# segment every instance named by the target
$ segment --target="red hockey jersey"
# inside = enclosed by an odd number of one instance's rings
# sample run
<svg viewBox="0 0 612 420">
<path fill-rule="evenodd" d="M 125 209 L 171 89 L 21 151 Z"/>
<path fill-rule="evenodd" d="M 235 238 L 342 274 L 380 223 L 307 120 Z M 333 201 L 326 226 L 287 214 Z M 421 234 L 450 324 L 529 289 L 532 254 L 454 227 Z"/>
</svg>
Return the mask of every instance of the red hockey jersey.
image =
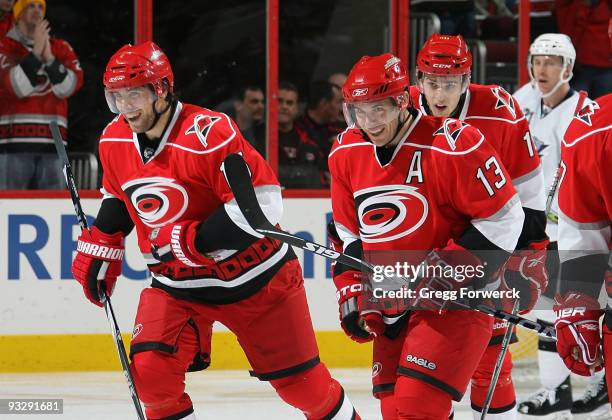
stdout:
<svg viewBox="0 0 612 420">
<path fill-rule="evenodd" d="M 600 251 L 607 253 L 611 245 L 612 197 L 612 94 L 608 94 L 593 102 L 589 101 L 573 118 L 562 141 L 562 168 L 558 199 L 560 211 L 559 224 L 559 250 Z M 566 254 L 569 259 L 579 257 L 580 253 L 562 253 L 562 258 Z"/>
<path fill-rule="evenodd" d="M 83 84 L 83 73 L 75 52 L 66 41 L 53 37 L 49 38 L 52 53 L 66 70 L 67 75 L 62 82 L 54 85 L 50 81 L 43 67 L 38 70 L 36 84 L 32 83 L 19 64 L 30 52 L 31 48 L 27 46 L 24 36 L 15 26 L 0 42 L 0 149 L 11 147 L 12 151 L 20 151 L 35 152 L 40 151 L 55 152 L 52 136 L 48 125 L 50 121 L 57 121 L 63 138 L 67 139 L 68 97 L 72 96 Z"/>
<path fill-rule="evenodd" d="M 218 208 L 223 205 L 233 222 L 246 232 L 260 239 L 243 251 L 219 249 L 209 256 L 217 261 L 214 265 L 171 273 L 152 272 L 154 286 L 162 288 L 179 297 L 213 303 L 228 303 L 242 299 L 254 293 L 270 279 L 288 258 L 296 258 L 287 245 L 264 238 L 249 227 L 235 201 L 224 176 L 222 163 L 229 153 L 241 153 L 249 166 L 259 202 L 270 221 L 277 224 L 283 211 L 280 186 L 271 168 L 242 136 L 236 125 L 227 115 L 179 102 L 157 150 L 147 163 L 143 163 L 137 138 L 123 117 L 119 116 L 106 127 L 100 139 L 99 154 L 104 170 L 103 191 L 106 196 L 113 196 L 124 202 L 137 230 L 139 246 L 148 264 L 158 263 L 151 258 L 148 238 L 152 230 L 163 225 L 188 220 L 204 221 Z"/>
<path fill-rule="evenodd" d="M 449 239 L 457 240 L 471 224 L 495 245 L 508 251 L 514 250 L 522 227 L 524 216 L 515 190 L 496 152 L 476 129 L 458 120 L 429 117 L 417 112 L 409 128 L 395 148 L 389 163 L 381 164 L 375 147 L 358 129 L 350 128 L 340 135 L 329 156 L 329 165 L 332 178 L 331 192 L 334 221 L 345 247 L 355 240 L 361 239 L 364 251 L 387 250 L 428 250 L 446 245 Z"/>
<path fill-rule="evenodd" d="M 502 163 L 506 168 L 517 191 L 523 207 L 538 210 L 545 210 L 545 191 L 544 180 L 540 160 L 529 130 L 529 125 L 518 104 L 510 94 L 498 85 L 486 85 L 470 84 L 466 92 L 464 101 L 459 111 L 458 119 L 475 127 L 483 133 L 486 139 L 498 153 Z M 416 86 L 412 86 L 410 92 L 413 102 L 422 112 L 427 113 L 424 104 L 425 99 Z"/>
</svg>

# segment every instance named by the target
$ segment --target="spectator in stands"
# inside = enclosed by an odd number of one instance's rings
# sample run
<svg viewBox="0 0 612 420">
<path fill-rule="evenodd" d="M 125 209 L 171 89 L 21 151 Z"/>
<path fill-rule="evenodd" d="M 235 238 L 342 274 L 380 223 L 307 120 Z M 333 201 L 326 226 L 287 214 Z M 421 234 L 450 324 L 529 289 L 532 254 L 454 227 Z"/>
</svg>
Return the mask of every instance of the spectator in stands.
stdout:
<svg viewBox="0 0 612 420">
<path fill-rule="evenodd" d="M 441 24 L 440 33 L 447 35 L 461 35 L 465 38 L 477 38 L 477 26 L 475 17 L 476 13 L 475 0 L 410 0 L 410 12 L 433 13 L 438 15 Z"/>
<path fill-rule="evenodd" d="M 612 91 L 612 53 L 610 43 L 608 39 L 608 23 L 612 15 L 612 0 L 555 0 L 557 22 L 560 32 L 569 35 L 577 51 L 577 55 L 572 86 L 575 90 L 584 90 L 588 92 L 590 98 L 597 98 Z"/>
<path fill-rule="evenodd" d="M 13 14 L 12 11 L 15 1 L 16 0 L 0 0 L 0 38 L 4 37 L 7 32 L 11 29 L 14 24 Z"/>
<path fill-rule="evenodd" d="M 233 117 L 245 139 L 247 139 L 258 151 L 262 156 L 266 157 L 265 148 L 265 135 L 264 114 L 265 108 L 264 93 L 261 87 L 254 85 L 245 85 L 238 93 L 237 97 L 234 101 L 234 113 Z"/>
<path fill-rule="evenodd" d="M 336 137 L 342 130 L 337 123 L 337 117 L 342 108 L 342 98 L 341 89 L 334 85 L 326 81 L 316 81 L 310 84 L 310 90 L 306 110 L 303 115 L 296 120 L 295 125 L 300 137 L 317 146 L 321 172 L 325 180 L 325 185 L 328 186 L 329 174 L 327 164 L 327 160 L 332 144 Z"/>
<path fill-rule="evenodd" d="M 279 84 L 278 98 L 279 158 L 279 180 L 282 186 L 289 188 L 321 188 L 323 184 L 319 168 L 320 158 L 317 145 L 305 135 L 301 138 L 294 124 L 298 114 L 299 91 L 295 85 L 282 80 Z"/>
<path fill-rule="evenodd" d="M 328 82 L 336 86 L 341 89 L 347 79 L 347 75 L 344 73 L 339 72 L 331 74 L 328 78 Z M 343 131 L 346 127 L 346 124 L 342 110 L 341 108 L 337 118 L 337 122 L 339 126 Z"/>
<path fill-rule="evenodd" d="M 46 4 L 44 0 L 18 0 L 13 9 L 15 25 L 0 42 L 0 156 L 0 189 L 57 189 L 65 186 L 48 124 L 52 121 L 57 121 L 63 138 L 67 138 L 68 100 L 83 84 L 83 74 L 76 55 L 67 42 L 50 35 L 50 24 L 45 18 Z"/>
</svg>

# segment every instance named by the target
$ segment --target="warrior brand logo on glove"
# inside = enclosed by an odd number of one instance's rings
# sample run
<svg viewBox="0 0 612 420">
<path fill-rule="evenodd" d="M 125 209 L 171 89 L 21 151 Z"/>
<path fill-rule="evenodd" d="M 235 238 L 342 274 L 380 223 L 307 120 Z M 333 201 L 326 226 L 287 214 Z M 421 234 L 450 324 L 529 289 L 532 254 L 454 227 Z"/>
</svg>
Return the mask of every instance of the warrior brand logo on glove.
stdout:
<svg viewBox="0 0 612 420">
<path fill-rule="evenodd" d="M 181 231 L 183 227 L 182 225 L 175 225 L 172 229 L 171 236 L 171 240 L 170 244 L 174 255 L 176 258 L 187 266 L 198 267 L 199 265 L 195 263 L 188 259 L 182 249 L 180 240 L 181 238 Z"/>
<path fill-rule="evenodd" d="M 77 251 L 86 254 L 108 260 L 122 260 L 124 253 L 124 249 L 120 248 L 116 248 L 99 245 L 92 243 L 82 241 L 78 241 L 77 247 Z"/>
</svg>

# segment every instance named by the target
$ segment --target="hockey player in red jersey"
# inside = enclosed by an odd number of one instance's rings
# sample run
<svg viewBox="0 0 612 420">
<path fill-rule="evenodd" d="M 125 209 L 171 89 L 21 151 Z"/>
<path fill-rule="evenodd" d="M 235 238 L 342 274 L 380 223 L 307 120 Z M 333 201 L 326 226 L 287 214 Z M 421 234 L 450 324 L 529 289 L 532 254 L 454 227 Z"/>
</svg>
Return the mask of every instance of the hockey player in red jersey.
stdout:
<svg viewBox="0 0 612 420">
<path fill-rule="evenodd" d="M 517 194 L 496 152 L 476 129 L 458 120 L 428 117 L 410 104 L 408 73 L 400 60 L 390 53 L 372 57 L 364 56 L 353 67 L 343 88 L 345 114 L 349 128 L 339 136 L 329 156 L 333 217 L 339 241 L 345 253 L 358 257 L 376 252 L 396 252 L 418 249 L 425 256 L 426 266 L 453 266 L 454 260 L 435 259 L 444 251 L 455 250 L 468 265 L 483 264 L 478 250 L 495 250 L 505 255 L 498 264 L 516 247 L 524 217 Z M 341 324 L 347 335 L 358 342 L 373 340 L 373 394 L 380 400 L 383 419 L 448 419 L 452 400 L 460 400 L 488 344 L 493 324 L 493 318 L 474 311 L 442 310 L 414 310 L 398 319 L 396 310 L 368 308 L 358 272 L 337 262 L 334 268 L 334 282 L 338 290 Z M 457 279 L 450 280 L 453 289 L 469 284 L 475 279 L 471 276 L 460 283 Z M 425 276 L 418 283 L 416 289 L 435 288 Z M 424 304 L 439 305 L 444 302 L 429 301 Z"/>
<path fill-rule="evenodd" d="M 555 310 L 556 314 L 557 352 L 571 371 L 580 375 L 589 376 L 600 370 L 612 360 L 612 320 L 610 312 L 612 292 L 612 270 L 610 262 L 612 210 L 612 94 L 608 94 L 592 102 L 588 102 L 574 117 L 563 138 L 561 156 L 561 178 L 558 200 L 560 212 L 558 238 L 561 262 L 561 292 L 556 298 Z M 604 284 L 608 293 L 607 307 L 599 304 L 598 298 Z M 605 375 L 609 396 L 612 391 L 612 370 L 607 365 Z M 600 332 L 600 318 L 604 316 L 602 330 Z"/>
<path fill-rule="evenodd" d="M 456 118 L 478 128 L 498 153 L 520 198 L 526 219 L 516 248 L 526 250 L 515 253 L 508 261 L 502 279 L 509 287 L 521 290 L 521 309 L 530 310 L 546 287 L 547 281 L 545 262 L 548 239 L 545 232 L 546 221 L 543 176 L 539 158 L 530 135 L 528 123 L 512 96 L 499 86 L 493 85 L 486 86 L 470 83 L 472 58 L 466 43 L 461 36 L 452 36 L 435 34 L 427 40 L 417 56 L 417 86 L 411 87 L 411 96 L 422 112 L 434 116 Z M 500 343 L 507 326 L 505 322 L 495 322 L 493 336 L 471 383 L 471 401 L 475 419 L 480 419 L 481 411 L 500 348 Z M 512 362 L 510 352 L 506 354 L 490 407 L 490 413 L 497 419 L 515 419 L 515 393 L 511 375 Z M 526 260 L 535 261 L 537 264 L 522 264 Z"/>
<path fill-rule="evenodd" d="M 109 108 L 119 115 L 103 130 L 99 146 L 100 159 L 104 168 L 103 189 L 104 197 L 93 227 L 81 234 L 72 269 L 87 298 L 96 305 L 101 305 L 99 291 L 102 286 L 110 294 L 120 273 L 124 238 L 135 226 L 139 245 L 152 273 L 152 285 L 141 293 L 130 350 L 131 370 L 148 419 L 195 419 L 192 403 L 185 391 L 185 372 L 205 368 L 212 322 L 221 322 L 235 333 L 253 369 L 252 375 L 271 384 L 284 401 L 300 410 L 310 419 L 355 419 L 359 418 L 340 385 L 320 361 L 304 290 L 301 268 L 291 248 L 286 245 L 264 237 L 250 228 L 233 198 L 223 171 L 223 160 L 230 153 L 241 153 L 250 168 L 258 199 L 269 220 L 277 224 L 282 214 L 282 201 L 278 182 L 270 167 L 242 136 L 236 125 L 227 115 L 178 101 L 173 94 L 173 74 L 167 56 L 151 41 L 140 44 L 124 46 L 111 57 L 104 74 L 105 92 Z"/>
</svg>

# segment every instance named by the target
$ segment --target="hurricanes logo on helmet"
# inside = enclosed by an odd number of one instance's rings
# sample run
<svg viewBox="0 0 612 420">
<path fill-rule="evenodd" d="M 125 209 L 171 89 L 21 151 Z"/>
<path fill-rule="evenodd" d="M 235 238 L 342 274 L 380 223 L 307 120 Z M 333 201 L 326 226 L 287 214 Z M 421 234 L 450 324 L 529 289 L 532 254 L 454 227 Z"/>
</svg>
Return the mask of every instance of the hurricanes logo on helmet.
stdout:
<svg viewBox="0 0 612 420">
<path fill-rule="evenodd" d="M 360 236 L 363 242 L 369 243 L 386 242 L 409 235 L 420 227 L 426 219 L 428 214 L 428 203 L 426 198 L 418 191 L 418 187 L 403 185 L 391 185 L 385 186 L 368 188 L 355 193 L 355 201 L 359 223 Z"/>
<path fill-rule="evenodd" d="M 122 187 L 142 222 L 149 227 L 156 228 L 175 221 L 181 217 L 187 208 L 188 202 L 188 194 L 184 187 L 176 183 L 174 179 L 159 177 L 150 177 L 137 179 L 123 184 Z"/>
</svg>

